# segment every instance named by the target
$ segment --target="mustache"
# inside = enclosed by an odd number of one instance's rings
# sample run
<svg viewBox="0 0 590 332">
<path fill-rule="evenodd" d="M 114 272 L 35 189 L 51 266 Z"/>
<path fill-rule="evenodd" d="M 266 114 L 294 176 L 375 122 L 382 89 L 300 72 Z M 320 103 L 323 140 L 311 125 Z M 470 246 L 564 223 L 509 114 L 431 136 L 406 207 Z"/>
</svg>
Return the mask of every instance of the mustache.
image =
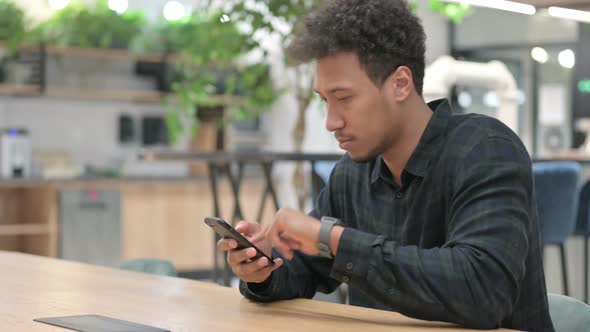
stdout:
<svg viewBox="0 0 590 332">
<path fill-rule="evenodd" d="M 334 135 L 337 140 L 340 141 L 345 140 L 349 140 L 353 139 L 353 137 L 344 133 L 340 132 L 336 132 Z"/>
</svg>

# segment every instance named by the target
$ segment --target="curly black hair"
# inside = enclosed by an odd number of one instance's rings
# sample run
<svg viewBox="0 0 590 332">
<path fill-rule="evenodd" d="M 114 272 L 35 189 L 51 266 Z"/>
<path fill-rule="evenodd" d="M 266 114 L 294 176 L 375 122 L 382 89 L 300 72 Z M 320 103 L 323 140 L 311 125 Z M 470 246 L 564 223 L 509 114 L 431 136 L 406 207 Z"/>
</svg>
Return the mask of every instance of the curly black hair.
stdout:
<svg viewBox="0 0 590 332">
<path fill-rule="evenodd" d="M 349 51 L 356 52 L 360 61 L 373 83 L 379 86 L 401 65 L 407 66 L 412 73 L 416 90 L 421 96 L 425 66 L 426 36 L 420 21 L 412 12 L 406 0 L 330 0 L 318 10 L 307 15 L 299 26 L 294 37 L 287 50 L 289 57 L 299 63 L 307 62 L 343 51 Z"/>
</svg>

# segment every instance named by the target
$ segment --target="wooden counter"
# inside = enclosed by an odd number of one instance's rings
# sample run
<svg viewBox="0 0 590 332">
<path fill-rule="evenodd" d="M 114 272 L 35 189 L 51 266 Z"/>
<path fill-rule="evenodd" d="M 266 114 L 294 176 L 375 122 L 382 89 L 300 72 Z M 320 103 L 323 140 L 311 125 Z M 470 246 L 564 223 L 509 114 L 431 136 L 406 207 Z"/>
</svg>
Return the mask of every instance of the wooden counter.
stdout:
<svg viewBox="0 0 590 332">
<path fill-rule="evenodd" d="M 96 190 L 107 189 L 121 192 L 121 260 L 149 257 L 167 259 L 173 262 L 179 270 L 210 270 L 213 263 L 213 232 L 202 223 L 203 218 L 212 214 L 212 200 L 208 180 L 204 178 L 167 179 L 149 178 L 130 178 L 126 179 L 24 180 L 0 180 L 0 250 L 16 251 L 52 257 L 58 257 L 59 221 L 59 191 L 67 189 Z M 262 179 L 244 179 L 242 204 L 246 218 L 255 218 L 261 194 L 264 188 Z M 222 212 L 222 217 L 229 218 L 233 209 L 230 183 L 222 180 L 220 189 Z M 270 221 L 274 213 L 269 202 L 264 217 L 264 221 Z"/>
</svg>

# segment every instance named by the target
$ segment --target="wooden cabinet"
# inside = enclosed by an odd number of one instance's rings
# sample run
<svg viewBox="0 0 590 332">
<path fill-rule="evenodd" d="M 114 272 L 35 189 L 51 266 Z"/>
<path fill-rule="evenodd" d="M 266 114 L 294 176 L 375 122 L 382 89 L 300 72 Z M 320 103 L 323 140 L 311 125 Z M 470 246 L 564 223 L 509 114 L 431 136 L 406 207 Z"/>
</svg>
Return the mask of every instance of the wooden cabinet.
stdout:
<svg viewBox="0 0 590 332">
<path fill-rule="evenodd" d="M 6 187 L 0 186 L 0 250 L 12 250 L 53 257 L 57 256 L 57 208 L 55 204 L 51 205 L 39 204 L 43 202 L 56 201 L 55 191 L 49 187 L 11 186 Z"/>
<path fill-rule="evenodd" d="M 64 189 L 84 189 L 88 190 L 105 189 L 121 191 L 121 260 L 140 258 L 160 258 L 172 261 L 179 270 L 210 270 L 213 265 L 213 233 L 203 222 L 204 217 L 213 215 L 212 200 L 208 180 L 204 178 L 193 178 L 184 180 L 167 180 L 47 181 L 32 182 L 28 181 L 0 181 L 0 250 L 18 251 L 53 257 L 58 257 L 59 235 L 59 192 Z M 257 179 L 245 179 L 242 188 L 242 206 L 246 218 L 255 218 L 264 186 L 263 180 Z M 229 183 L 222 180 L 220 191 L 222 217 L 229 219 L 233 208 L 233 200 Z M 271 221 L 274 213 L 268 202 L 263 221 Z"/>
</svg>

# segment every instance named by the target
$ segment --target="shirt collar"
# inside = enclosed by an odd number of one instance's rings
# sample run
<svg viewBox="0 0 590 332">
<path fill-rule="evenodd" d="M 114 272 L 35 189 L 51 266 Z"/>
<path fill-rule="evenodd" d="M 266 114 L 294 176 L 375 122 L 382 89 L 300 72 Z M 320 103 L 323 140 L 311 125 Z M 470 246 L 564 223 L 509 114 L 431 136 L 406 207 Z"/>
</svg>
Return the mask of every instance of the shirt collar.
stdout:
<svg viewBox="0 0 590 332">
<path fill-rule="evenodd" d="M 447 99 L 439 99 L 428 103 L 429 108 L 433 111 L 433 115 L 429 121 L 421 138 L 410 158 L 404 170 L 418 177 L 424 177 L 427 171 L 433 157 L 437 155 L 442 139 L 436 139 L 445 134 L 447 125 L 452 113 L 450 105 Z M 378 156 L 375 160 L 371 176 L 371 183 L 375 183 L 379 177 L 385 177 L 383 173 L 387 169 L 380 155 Z"/>
</svg>

